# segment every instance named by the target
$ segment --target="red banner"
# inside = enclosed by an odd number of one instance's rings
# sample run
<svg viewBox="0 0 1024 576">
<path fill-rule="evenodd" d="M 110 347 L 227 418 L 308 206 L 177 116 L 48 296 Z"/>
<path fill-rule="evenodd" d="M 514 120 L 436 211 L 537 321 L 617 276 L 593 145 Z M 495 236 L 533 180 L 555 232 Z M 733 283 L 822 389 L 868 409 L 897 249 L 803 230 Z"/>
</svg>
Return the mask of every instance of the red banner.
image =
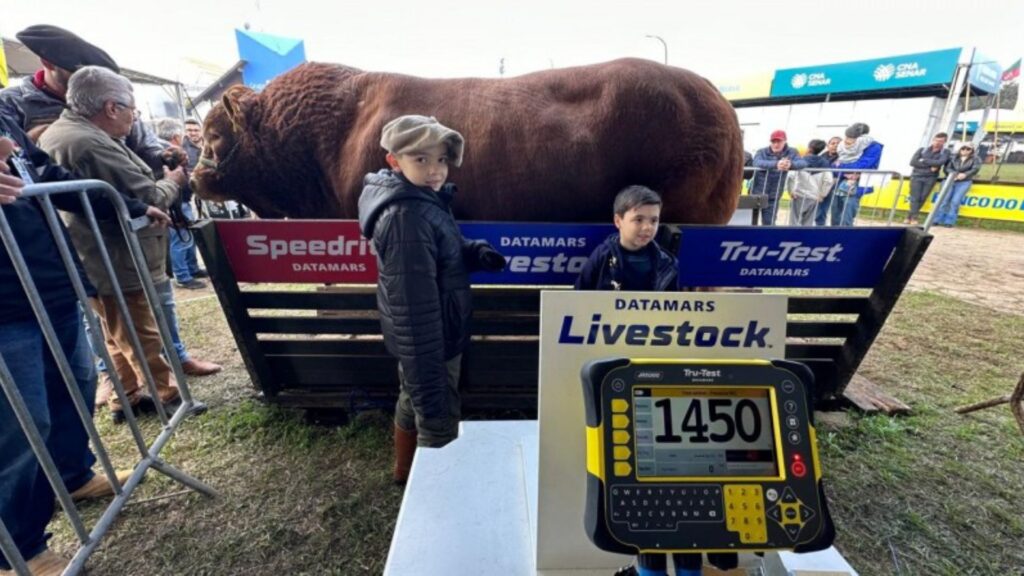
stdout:
<svg viewBox="0 0 1024 576">
<path fill-rule="evenodd" d="M 217 232 L 238 282 L 375 284 L 377 280 L 377 260 L 370 241 L 362 237 L 357 221 L 275 220 L 221 220 L 216 222 Z"/>
</svg>

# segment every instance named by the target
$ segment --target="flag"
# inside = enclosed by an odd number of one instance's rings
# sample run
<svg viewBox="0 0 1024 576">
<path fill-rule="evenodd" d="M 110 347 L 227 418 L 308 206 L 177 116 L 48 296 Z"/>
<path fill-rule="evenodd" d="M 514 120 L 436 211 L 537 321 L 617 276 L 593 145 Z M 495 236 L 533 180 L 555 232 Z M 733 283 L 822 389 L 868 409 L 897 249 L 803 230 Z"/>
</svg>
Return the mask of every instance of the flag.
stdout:
<svg viewBox="0 0 1024 576">
<path fill-rule="evenodd" d="M 8 83 L 8 75 L 6 59 L 2 39 L 0 39 L 0 88 L 6 87 Z"/>
<path fill-rule="evenodd" d="M 1012 81 L 1019 77 L 1021 72 L 1021 59 L 1018 59 L 1015 63 L 1003 72 L 1002 79 L 1002 83 L 1007 83 Z"/>
</svg>

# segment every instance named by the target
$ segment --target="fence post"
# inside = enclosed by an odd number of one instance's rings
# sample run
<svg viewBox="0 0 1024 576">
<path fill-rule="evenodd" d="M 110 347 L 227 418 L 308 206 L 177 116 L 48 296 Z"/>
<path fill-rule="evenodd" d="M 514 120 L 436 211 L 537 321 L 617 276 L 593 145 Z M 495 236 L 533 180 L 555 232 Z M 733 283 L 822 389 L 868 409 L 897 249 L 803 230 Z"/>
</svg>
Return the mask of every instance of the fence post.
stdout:
<svg viewBox="0 0 1024 576">
<path fill-rule="evenodd" d="M 80 392 L 77 381 L 5 214 L 0 208 L 0 235 L 58 368 L 67 386 L 71 400 L 114 492 L 115 496 L 91 531 L 87 530 L 56 465 L 3 359 L 0 355 L 0 387 L 11 406 L 19 425 L 65 512 L 73 529 L 81 544 L 65 571 L 68 576 L 78 574 L 149 469 L 152 468 L 189 488 L 207 496 L 217 496 L 213 489 L 159 459 L 159 454 L 180 424 L 198 404 L 193 401 L 183 378 L 178 382 L 183 404 L 169 420 L 155 392 L 155 384 L 148 366 L 142 362 L 145 379 L 158 407 L 164 427 L 152 444 L 148 447 L 101 337 L 99 324 L 89 305 L 85 290 L 50 196 L 56 194 L 77 193 L 90 229 L 98 245 L 105 271 L 110 275 L 120 312 L 125 318 L 132 346 L 141 359 L 141 345 L 111 263 L 87 191 L 97 188 L 113 206 L 126 243 L 159 329 L 163 350 L 170 360 L 176 373 L 181 374 L 180 361 L 175 357 L 165 319 L 135 230 L 147 224 L 131 221 L 123 197 L 107 183 L 94 180 L 28 185 L 21 192 L 26 200 L 37 197 L 75 294 L 82 307 L 96 349 L 110 368 L 114 391 L 122 402 L 129 427 L 140 453 L 140 458 L 122 489 L 94 423 L 89 405 Z M 16 571 L 27 574 L 25 564 L 5 526 L 0 520 L 0 547 Z"/>
</svg>

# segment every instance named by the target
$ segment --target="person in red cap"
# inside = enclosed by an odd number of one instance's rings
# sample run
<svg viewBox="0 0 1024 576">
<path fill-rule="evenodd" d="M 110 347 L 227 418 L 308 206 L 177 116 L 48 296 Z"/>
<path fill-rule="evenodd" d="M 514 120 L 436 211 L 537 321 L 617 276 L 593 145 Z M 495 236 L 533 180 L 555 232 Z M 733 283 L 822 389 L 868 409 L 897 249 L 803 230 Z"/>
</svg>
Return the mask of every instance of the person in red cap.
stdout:
<svg viewBox="0 0 1024 576">
<path fill-rule="evenodd" d="M 801 158 L 797 150 L 788 146 L 786 133 L 779 129 L 772 132 L 770 136 L 770 145 L 757 151 L 754 157 L 753 164 L 758 169 L 751 180 L 748 190 L 750 194 L 763 194 L 767 196 L 767 205 L 760 210 L 760 220 L 762 225 L 773 225 L 776 217 L 778 200 L 782 193 L 787 171 L 794 169 L 802 169 L 806 167 L 806 161 Z"/>
</svg>

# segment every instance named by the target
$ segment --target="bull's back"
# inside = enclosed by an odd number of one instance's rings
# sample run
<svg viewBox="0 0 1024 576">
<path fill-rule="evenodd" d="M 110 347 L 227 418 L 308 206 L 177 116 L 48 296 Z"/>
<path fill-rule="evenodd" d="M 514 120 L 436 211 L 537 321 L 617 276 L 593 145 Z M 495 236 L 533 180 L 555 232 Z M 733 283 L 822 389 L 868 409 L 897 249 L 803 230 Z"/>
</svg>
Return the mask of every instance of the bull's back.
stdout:
<svg viewBox="0 0 1024 576">
<path fill-rule="evenodd" d="M 344 155 L 360 168 L 348 175 L 345 195 L 352 201 L 360 193 L 362 175 L 383 166 L 383 153 L 378 144 L 382 124 L 402 114 L 428 114 L 465 135 L 466 143 L 464 165 L 451 171 L 450 180 L 460 186 L 455 209 L 458 217 L 479 219 L 607 221 L 615 192 L 630 184 L 646 185 L 666 194 L 666 207 L 706 200 L 722 169 L 715 153 L 730 136 L 728 116 L 732 114 L 732 130 L 739 136 L 732 112 L 711 85 L 695 74 L 641 60 L 620 60 L 604 64 L 540 72 L 509 79 L 464 79 L 432 80 L 392 74 L 365 73 L 359 79 L 359 118 L 352 127 Z M 668 195 L 686 196 L 669 203 Z"/>
</svg>

